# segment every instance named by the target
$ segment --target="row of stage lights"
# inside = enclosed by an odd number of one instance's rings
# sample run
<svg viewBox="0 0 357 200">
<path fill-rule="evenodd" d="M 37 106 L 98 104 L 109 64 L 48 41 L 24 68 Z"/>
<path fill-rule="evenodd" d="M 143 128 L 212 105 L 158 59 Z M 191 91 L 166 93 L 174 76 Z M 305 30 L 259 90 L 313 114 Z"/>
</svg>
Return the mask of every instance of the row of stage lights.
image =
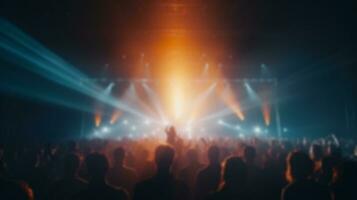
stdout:
<svg viewBox="0 0 357 200">
<path fill-rule="evenodd" d="M 263 126 L 256 125 L 252 127 L 247 129 L 242 128 L 240 125 L 233 125 L 226 122 L 222 119 L 217 120 L 217 125 L 230 129 L 233 132 L 237 133 L 237 137 L 243 138 L 247 135 L 244 133 L 252 133 L 256 136 L 266 136 L 269 134 L 269 130 L 267 127 Z M 140 124 L 134 124 L 130 123 L 128 119 L 123 119 L 119 124 L 119 125 L 123 125 L 128 131 L 129 129 L 129 137 L 131 138 L 133 137 L 133 133 L 137 131 L 140 127 L 145 127 L 147 128 L 152 125 L 152 123 L 149 119 L 144 120 L 143 124 L 140 126 Z M 107 124 L 109 125 L 104 125 L 100 127 L 97 127 L 94 132 L 94 136 L 99 137 L 104 137 L 109 134 L 116 130 L 118 128 L 117 126 L 112 124 Z M 188 126 L 187 126 L 180 131 L 185 132 L 192 137 L 192 133 L 193 131 L 192 127 Z M 202 127 L 195 130 L 200 133 L 206 133 L 206 129 Z M 287 128 L 283 128 L 283 132 L 286 133 L 289 131 Z M 161 125 L 165 126 L 169 125 L 169 123 L 164 123 Z"/>
</svg>

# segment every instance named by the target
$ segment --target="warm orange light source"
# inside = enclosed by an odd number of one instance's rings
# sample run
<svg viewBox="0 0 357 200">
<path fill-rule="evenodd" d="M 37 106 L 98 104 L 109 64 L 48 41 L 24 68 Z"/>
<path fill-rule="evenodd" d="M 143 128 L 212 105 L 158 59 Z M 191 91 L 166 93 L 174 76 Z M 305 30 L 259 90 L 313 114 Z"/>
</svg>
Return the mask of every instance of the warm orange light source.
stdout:
<svg viewBox="0 0 357 200">
<path fill-rule="evenodd" d="M 112 115 L 110 120 L 110 124 L 113 124 L 117 122 L 117 121 L 123 113 L 122 112 L 117 110 L 118 111 L 115 111 Z"/>
<path fill-rule="evenodd" d="M 96 114 L 95 112 L 94 120 L 95 126 L 98 127 L 100 126 L 102 120 L 101 115 L 98 111 Z"/>
<path fill-rule="evenodd" d="M 264 121 L 265 125 L 269 126 L 270 124 L 270 107 L 268 103 L 264 102 L 263 104 L 263 108 L 262 106 Z"/>
<path fill-rule="evenodd" d="M 271 108 L 269 102 L 268 103 L 267 99 L 264 99 L 262 103 L 262 108 L 263 118 L 266 126 L 269 126 L 271 121 Z"/>
<path fill-rule="evenodd" d="M 217 90 L 221 92 L 221 95 L 220 95 L 223 101 L 235 114 L 242 122 L 245 118 L 243 111 L 242 113 L 241 107 L 239 102 L 236 98 L 230 86 L 229 85 L 224 87 L 221 86 L 219 90 Z"/>
</svg>

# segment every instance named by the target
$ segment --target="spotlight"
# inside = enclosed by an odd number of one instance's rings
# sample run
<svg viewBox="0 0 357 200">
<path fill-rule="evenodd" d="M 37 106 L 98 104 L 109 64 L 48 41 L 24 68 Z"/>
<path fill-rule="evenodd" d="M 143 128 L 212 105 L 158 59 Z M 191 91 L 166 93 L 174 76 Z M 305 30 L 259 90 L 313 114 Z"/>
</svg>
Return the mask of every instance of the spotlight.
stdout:
<svg viewBox="0 0 357 200">
<path fill-rule="evenodd" d="M 241 130 L 241 127 L 238 125 L 236 125 L 235 129 L 237 130 Z"/>
<path fill-rule="evenodd" d="M 132 131 L 136 131 L 137 129 L 137 127 L 136 126 L 132 126 L 131 129 Z"/>
<path fill-rule="evenodd" d="M 222 119 L 220 119 L 219 121 L 218 119 L 218 124 L 221 125 L 224 123 Z"/>
<path fill-rule="evenodd" d="M 255 132 L 253 133 L 260 134 L 261 132 L 261 128 L 259 126 L 255 126 L 253 130 Z"/>
<path fill-rule="evenodd" d="M 110 129 L 108 127 L 104 126 L 105 127 L 102 127 L 101 131 L 103 132 L 101 133 L 106 133 L 110 132 Z"/>
<path fill-rule="evenodd" d="M 93 135 L 97 137 L 100 136 L 99 130 L 98 132 L 97 130 L 93 132 Z"/>
<path fill-rule="evenodd" d="M 124 121 L 123 119 L 123 124 L 126 125 L 130 124 L 129 123 L 129 121 L 125 119 Z"/>
<path fill-rule="evenodd" d="M 283 132 L 286 133 L 289 131 L 288 128 L 284 127 L 286 128 L 283 128 Z"/>
</svg>

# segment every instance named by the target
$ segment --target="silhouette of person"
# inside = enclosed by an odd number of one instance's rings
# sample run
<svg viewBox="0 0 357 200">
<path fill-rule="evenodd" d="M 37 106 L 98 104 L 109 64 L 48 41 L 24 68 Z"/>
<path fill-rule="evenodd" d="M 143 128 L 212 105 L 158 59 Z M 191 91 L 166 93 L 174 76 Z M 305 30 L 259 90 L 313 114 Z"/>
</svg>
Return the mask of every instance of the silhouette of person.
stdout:
<svg viewBox="0 0 357 200">
<path fill-rule="evenodd" d="M 263 190 L 264 185 L 262 184 L 261 177 L 261 170 L 256 163 L 256 149 L 252 146 L 248 145 L 244 147 L 243 157 L 244 161 L 247 167 L 247 187 L 253 195 L 251 197 L 255 199 L 261 199 L 262 192 L 257 192 Z"/>
<path fill-rule="evenodd" d="M 138 174 L 139 174 L 138 179 L 140 181 L 148 179 L 153 176 L 154 176 L 155 172 L 155 163 L 151 160 L 149 160 L 149 151 L 146 149 L 141 149 L 136 156 L 137 157 L 135 165 L 135 168 Z"/>
<path fill-rule="evenodd" d="M 247 168 L 246 164 L 242 161 L 242 159 L 238 157 L 231 157 L 230 159 L 229 157 L 225 163 L 225 165 L 223 174 L 223 178 L 224 182 L 221 188 L 216 192 L 210 195 L 207 199 L 212 200 L 231 200 L 235 199 L 242 200 L 249 199 L 248 196 L 246 189 L 247 172 Z"/>
<path fill-rule="evenodd" d="M 50 197 L 49 199 L 56 200 L 65 200 L 72 199 L 87 187 L 87 183 L 83 180 L 78 177 L 77 174 L 80 163 L 79 157 L 75 154 L 69 154 L 64 158 L 64 177 L 60 180 L 57 181 L 52 185 L 49 193 Z"/>
<path fill-rule="evenodd" d="M 0 159 L 0 199 L 5 200 L 33 200 L 34 198 L 32 189 L 24 182 L 14 182 L 16 181 L 8 180 L 5 176 L 5 170 L 6 172 L 4 161 L 3 163 Z"/>
<path fill-rule="evenodd" d="M 22 180 L 32 188 L 34 197 L 36 199 L 45 199 L 47 195 L 46 193 L 48 190 L 49 182 L 48 177 L 44 168 L 39 167 L 39 155 L 36 149 L 32 148 L 31 148 L 25 152 L 22 156 L 20 161 L 19 170 L 15 177 L 18 180 Z"/>
<path fill-rule="evenodd" d="M 211 146 L 208 151 L 208 153 L 209 165 L 203 169 L 199 172 L 196 179 L 195 190 L 195 199 L 199 200 L 203 199 L 210 193 L 217 190 L 220 182 L 221 167 L 219 158 L 220 154 L 220 149 L 216 146 Z"/>
<path fill-rule="evenodd" d="M 324 152 L 322 146 L 317 144 L 312 144 L 314 145 L 311 145 L 309 150 L 310 158 L 313 160 L 315 168 L 314 171 L 319 171 L 321 169 L 322 161 L 322 160 L 324 156 Z"/>
<path fill-rule="evenodd" d="M 302 152 L 293 152 L 288 155 L 287 161 L 287 165 L 286 176 L 290 183 L 282 191 L 282 195 L 281 200 L 302 200 L 300 199 L 308 200 L 317 200 L 315 199 L 324 200 L 330 200 L 331 196 L 328 188 L 321 185 L 311 180 L 311 176 L 313 172 L 314 166 L 313 162 L 308 155 Z"/>
<path fill-rule="evenodd" d="M 338 162 L 336 158 L 332 156 L 326 156 L 328 157 L 324 157 L 321 162 L 322 163 L 321 166 L 320 170 L 316 172 L 315 176 L 318 183 L 328 186 L 332 181 L 333 175 L 333 170 Z"/>
<path fill-rule="evenodd" d="M 195 149 L 189 149 L 186 154 L 187 161 L 188 165 L 182 169 L 179 173 L 179 177 L 188 185 L 190 189 L 193 189 L 196 181 L 196 177 L 199 170 L 205 166 L 199 162 L 197 150 Z"/>
<path fill-rule="evenodd" d="M 86 157 L 85 161 L 87 168 L 89 176 L 89 182 L 88 187 L 84 191 L 79 194 L 77 199 L 84 200 L 124 200 L 128 199 L 128 195 L 127 195 L 125 190 L 113 187 L 107 184 L 105 179 L 108 168 L 108 162 L 107 158 L 103 155 L 98 153 L 92 153 Z"/>
<path fill-rule="evenodd" d="M 258 177 L 260 171 L 258 167 L 255 162 L 256 156 L 256 151 L 254 147 L 250 146 L 246 146 L 244 149 L 244 153 L 243 155 L 244 161 L 247 166 L 247 178 L 248 184 L 255 182 Z"/>
<path fill-rule="evenodd" d="M 340 166 L 335 169 L 334 174 L 334 180 L 332 186 L 331 184 L 332 191 L 333 189 L 334 200 L 353 200 L 357 199 L 357 163 L 354 161 L 344 161 Z"/>
<path fill-rule="evenodd" d="M 174 149 L 172 147 L 165 145 L 161 145 L 156 148 L 155 153 L 155 160 L 157 168 L 156 174 L 151 178 L 147 180 L 141 182 L 136 185 L 133 198 L 135 200 L 151 199 L 160 200 L 178 200 L 189 199 L 189 190 L 187 186 L 182 182 L 174 178 L 172 174 L 171 169 L 175 153 Z"/>
<path fill-rule="evenodd" d="M 126 153 L 124 149 L 125 148 L 119 147 L 113 151 L 113 166 L 109 171 L 107 175 L 108 183 L 114 186 L 121 187 L 125 189 L 130 193 L 132 193 L 133 189 L 134 186 L 137 181 L 137 174 L 135 170 L 126 166 L 125 167 L 124 161 L 125 163 L 125 155 Z"/>
</svg>

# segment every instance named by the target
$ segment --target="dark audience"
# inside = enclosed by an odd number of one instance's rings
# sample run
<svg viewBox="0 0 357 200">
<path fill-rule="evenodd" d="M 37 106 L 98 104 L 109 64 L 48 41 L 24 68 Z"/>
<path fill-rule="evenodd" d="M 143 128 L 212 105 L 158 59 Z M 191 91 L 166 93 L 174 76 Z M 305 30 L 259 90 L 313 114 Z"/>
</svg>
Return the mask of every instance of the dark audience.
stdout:
<svg viewBox="0 0 357 200">
<path fill-rule="evenodd" d="M 315 199 L 323 200 L 327 200 L 332 199 L 328 188 L 315 182 L 311 177 L 313 175 L 314 165 L 313 161 L 308 157 L 308 155 L 302 152 L 294 152 L 289 154 L 287 161 L 287 165 L 286 176 L 290 183 L 283 189 L 282 194 L 282 200 L 302 200 L 300 199 L 309 200 L 317 200 Z"/>
<path fill-rule="evenodd" d="M 108 177 L 108 181 L 111 185 L 124 188 L 128 190 L 128 192 L 132 193 L 133 189 L 134 186 L 137 181 L 137 174 L 135 170 L 129 167 L 128 167 L 124 164 L 125 160 L 125 152 L 124 148 L 120 147 L 119 147 L 114 150 L 113 155 L 113 166 L 109 171 L 107 177 Z"/>
<path fill-rule="evenodd" d="M 218 146 L 211 146 L 208 151 L 208 156 L 209 162 L 208 166 L 203 169 L 198 173 L 195 188 L 195 198 L 199 200 L 200 199 L 204 199 L 209 194 L 217 190 L 220 183 L 221 177 L 220 151 Z"/>
<path fill-rule="evenodd" d="M 1 199 L 8 200 L 14 199 L 15 200 L 33 200 L 34 198 L 32 189 L 24 182 L 22 181 L 18 181 L 8 180 L 6 177 L 5 164 L 0 159 L 0 195 Z"/>
<path fill-rule="evenodd" d="M 135 188 L 133 200 L 138 200 L 145 199 L 168 200 L 180 200 L 189 199 L 190 196 L 188 187 L 182 182 L 176 179 L 171 172 L 171 168 L 175 154 L 175 150 L 169 146 L 161 145 L 156 148 L 155 153 L 155 160 L 157 168 L 156 174 L 152 178 L 143 181 L 137 184 Z"/>
<path fill-rule="evenodd" d="M 335 179 L 332 184 L 331 186 L 334 197 L 335 200 L 348 200 L 357 199 L 357 165 L 355 161 L 345 161 L 339 165 L 335 170 Z"/>
<path fill-rule="evenodd" d="M 49 199 L 54 200 L 63 200 L 72 199 L 78 194 L 84 190 L 87 186 L 87 184 L 85 181 L 78 177 L 78 171 L 80 164 L 80 160 L 78 156 L 74 154 L 71 153 L 66 156 L 64 160 L 64 173 L 63 178 L 55 182 L 52 186 L 49 193 Z"/>
<path fill-rule="evenodd" d="M 223 175 L 223 184 L 220 189 L 216 192 L 215 192 L 209 197 L 206 199 L 213 200 L 236 200 L 234 199 L 245 200 L 250 199 L 248 194 L 246 182 L 247 176 L 247 167 L 245 163 L 243 162 L 241 158 L 237 157 L 230 157 L 225 163 L 225 165 Z"/>
<path fill-rule="evenodd" d="M 312 199 L 325 200 L 357 200 L 357 169 L 355 149 L 355 144 L 349 141 L 329 142 L 321 139 L 312 141 L 305 140 L 292 141 L 263 138 L 229 139 L 225 138 L 205 139 L 182 139 L 173 127 L 166 131 L 166 139 L 153 138 L 112 140 L 82 140 L 53 144 L 14 144 L 0 145 L 0 199 L 23 200 L 100 200 L 142 199 L 175 200 L 217 200 L 221 199 L 254 200 L 264 199 L 269 200 L 292 200 L 299 199 L 308 200 Z"/>
<path fill-rule="evenodd" d="M 198 171 L 204 167 L 204 166 L 199 160 L 198 154 L 196 149 L 189 149 L 186 154 L 186 156 L 187 166 L 182 169 L 179 173 L 179 177 L 191 188 L 193 188 L 196 182 L 196 178 Z"/>
<path fill-rule="evenodd" d="M 87 188 L 78 194 L 77 200 L 99 200 L 103 199 L 110 200 L 125 200 L 129 198 L 125 190 L 111 186 L 106 183 L 106 176 L 109 166 L 107 158 L 103 155 L 98 153 L 93 153 L 86 157 L 85 161 L 89 177 L 89 183 Z"/>
</svg>

